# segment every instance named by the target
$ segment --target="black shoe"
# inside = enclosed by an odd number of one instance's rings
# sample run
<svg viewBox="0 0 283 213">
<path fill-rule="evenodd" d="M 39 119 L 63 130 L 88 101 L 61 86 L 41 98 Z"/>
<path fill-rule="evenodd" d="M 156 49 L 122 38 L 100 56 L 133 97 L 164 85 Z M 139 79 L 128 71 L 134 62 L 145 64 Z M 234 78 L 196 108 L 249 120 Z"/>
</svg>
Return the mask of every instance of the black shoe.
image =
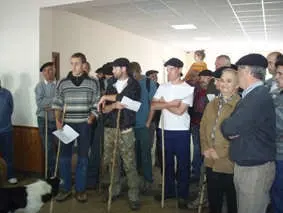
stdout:
<svg viewBox="0 0 283 213">
<path fill-rule="evenodd" d="M 129 201 L 129 206 L 132 211 L 135 211 L 140 209 L 140 202 L 138 201 Z"/>
<path fill-rule="evenodd" d="M 56 201 L 58 202 L 62 202 L 67 200 L 72 197 L 72 191 L 63 191 L 63 190 L 60 192 L 59 193 L 55 198 Z"/>
<path fill-rule="evenodd" d="M 184 199 L 178 199 L 178 208 L 181 209 L 187 209 L 188 207 L 187 208 L 188 202 L 188 201 Z"/>
</svg>

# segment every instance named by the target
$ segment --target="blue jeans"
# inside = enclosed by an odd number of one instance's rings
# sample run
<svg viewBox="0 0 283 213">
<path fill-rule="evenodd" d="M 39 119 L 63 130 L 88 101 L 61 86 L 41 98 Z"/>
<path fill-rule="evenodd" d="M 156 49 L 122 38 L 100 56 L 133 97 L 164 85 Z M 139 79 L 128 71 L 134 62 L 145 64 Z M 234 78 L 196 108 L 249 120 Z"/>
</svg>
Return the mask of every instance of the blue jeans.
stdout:
<svg viewBox="0 0 283 213">
<path fill-rule="evenodd" d="M 87 174 L 88 162 L 88 154 L 91 136 L 91 131 L 92 125 L 85 123 L 69 123 L 67 124 L 80 134 L 77 139 L 78 159 L 76 170 L 75 181 L 75 188 L 76 192 L 84 192 L 86 189 Z M 73 147 L 74 141 L 68 144 L 61 143 L 61 151 L 59 163 L 60 163 L 60 175 L 63 182 L 61 186 L 64 191 L 70 191 L 72 187 L 72 178 L 71 163 Z"/>
<path fill-rule="evenodd" d="M 282 205 L 283 197 L 283 160 L 279 160 L 277 161 L 276 162 L 276 168 L 275 179 L 273 183 L 273 185 L 271 189 L 271 199 L 272 203 L 273 213 L 283 213 L 283 203 Z"/>
<path fill-rule="evenodd" d="M 150 183 L 154 182 L 153 181 L 152 168 L 151 149 L 152 144 L 150 139 L 149 130 L 147 127 L 142 127 L 140 128 L 134 128 L 136 143 L 135 147 L 137 164 L 137 170 L 142 172 L 141 173 L 143 174 L 144 180 Z"/>
<path fill-rule="evenodd" d="M 193 143 L 194 150 L 193 151 L 192 169 L 192 174 L 193 174 L 195 178 L 199 179 L 200 177 L 200 172 L 203 159 L 202 159 L 200 143 L 200 126 L 198 125 L 191 125 L 191 131 Z"/>
<path fill-rule="evenodd" d="M 189 188 L 190 166 L 190 135 L 189 130 L 181 131 L 174 131 L 164 130 L 165 150 L 165 198 L 172 197 L 177 196 L 175 197 L 182 198 L 187 200 L 189 195 Z M 177 159 L 177 171 L 175 174 L 174 167 L 174 155 Z M 175 179 L 177 182 L 177 192 L 175 189 Z M 161 138 L 161 130 L 159 129 L 158 133 Z M 162 149 L 162 147 L 159 148 Z"/>
<path fill-rule="evenodd" d="M 100 162 L 101 148 L 102 143 L 103 145 L 104 131 L 104 127 L 102 119 L 98 119 L 95 123 L 92 128 L 91 138 L 90 145 L 90 153 L 88 166 L 87 183 L 88 187 L 96 187 L 99 183 Z"/>
<path fill-rule="evenodd" d="M 47 170 L 48 177 L 50 177 L 54 175 L 55 165 L 55 147 L 56 139 L 52 132 L 56 130 L 56 122 L 54 121 L 48 121 L 48 130 L 47 128 L 48 136 L 47 146 L 48 160 L 48 172 Z M 41 117 L 37 117 L 39 131 L 41 139 L 43 150 L 44 148 L 44 153 L 46 153 L 45 146 L 45 118 Z"/>
<path fill-rule="evenodd" d="M 13 178 L 14 177 L 13 160 L 13 146 L 12 135 L 12 131 L 10 131 L 8 132 L 0 133 L 0 151 L 1 155 L 6 163 L 7 165 L 7 179 Z"/>
</svg>

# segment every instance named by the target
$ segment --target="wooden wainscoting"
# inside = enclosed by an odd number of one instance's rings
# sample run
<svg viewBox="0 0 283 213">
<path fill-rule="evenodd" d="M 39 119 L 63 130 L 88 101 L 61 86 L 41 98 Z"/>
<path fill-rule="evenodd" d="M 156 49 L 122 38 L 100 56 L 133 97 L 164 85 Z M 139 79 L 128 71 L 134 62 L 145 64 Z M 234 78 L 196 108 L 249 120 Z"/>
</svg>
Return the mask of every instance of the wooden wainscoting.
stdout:
<svg viewBox="0 0 283 213">
<path fill-rule="evenodd" d="M 44 169 L 44 158 L 42 146 L 41 142 L 38 128 L 32 127 L 18 126 L 14 126 L 14 138 L 13 136 L 14 144 L 14 163 L 15 169 L 21 171 L 30 172 L 43 173 Z"/>
</svg>

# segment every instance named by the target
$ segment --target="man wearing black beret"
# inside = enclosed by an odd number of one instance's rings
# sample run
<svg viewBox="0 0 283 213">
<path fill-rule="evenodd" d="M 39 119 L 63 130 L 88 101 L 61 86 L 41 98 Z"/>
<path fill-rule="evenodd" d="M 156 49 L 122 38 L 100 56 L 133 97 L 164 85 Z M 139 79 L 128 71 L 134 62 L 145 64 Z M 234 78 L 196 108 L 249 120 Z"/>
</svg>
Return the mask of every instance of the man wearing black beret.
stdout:
<svg viewBox="0 0 283 213">
<path fill-rule="evenodd" d="M 267 207 L 270 199 L 269 192 L 274 179 L 275 171 L 275 166 L 274 162 L 276 149 L 275 142 L 276 131 L 275 130 L 275 112 L 272 98 L 267 88 L 263 84 L 268 63 L 265 57 L 259 54 L 249 54 L 239 59 L 236 64 L 238 68 L 239 86 L 243 89 L 242 98 L 232 114 L 230 118 L 226 119 L 222 124 L 222 132 L 224 136 L 230 140 L 230 159 L 235 162 L 234 173 L 234 181 L 237 194 L 238 209 L 238 213 L 265 213 Z"/>
<path fill-rule="evenodd" d="M 181 80 L 180 75 L 183 66 L 183 62 L 176 58 L 171 58 L 163 65 L 166 67 L 168 79 L 168 83 L 160 85 L 155 95 L 151 104 L 151 110 L 162 110 L 163 123 L 162 120 L 159 125 L 159 134 L 161 137 L 161 129 L 164 129 L 165 161 L 166 168 L 164 168 L 165 172 L 165 200 L 174 197 L 178 197 L 178 208 L 187 208 L 188 197 L 189 193 L 190 153 L 190 135 L 189 131 L 190 125 L 190 117 L 188 113 L 188 107 L 193 105 L 193 94 L 194 88 L 190 86 L 185 82 Z M 175 174 L 174 163 L 174 155 L 177 159 L 177 171 Z M 159 194 L 155 196 L 155 200 L 161 200 L 161 195 Z M 177 181 L 177 191 L 175 191 L 175 178 Z M 148 119 L 148 123 L 152 118 L 152 114 Z"/>
<path fill-rule="evenodd" d="M 126 108 L 121 102 L 124 97 L 126 97 L 136 101 L 140 101 L 141 93 L 141 89 L 139 84 L 132 76 L 129 70 L 130 61 L 126 58 L 117 58 L 112 64 L 114 77 L 107 87 L 106 92 L 101 98 L 98 105 L 102 110 L 104 118 L 104 165 L 110 167 L 113 162 L 113 156 L 114 144 L 116 140 L 117 122 L 118 111 L 120 110 L 121 116 L 119 122 L 119 132 L 120 132 L 117 144 L 117 152 L 115 160 L 114 178 L 113 182 L 112 195 L 111 199 L 115 199 L 121 194 L 121 183 L 120 179 L 121 159 L 123 160 L 123 164 L 128 181 L 128 191 L 129 205 L 132 210 L 137 210 L 140 208 L 139 195 L 139 177 L 136 168 L 135 142 L 135 138 L 133 129 L 136 122 L 136 112 Z M 107 200 L 109 195 L 106 195 Z"/>
</svg>

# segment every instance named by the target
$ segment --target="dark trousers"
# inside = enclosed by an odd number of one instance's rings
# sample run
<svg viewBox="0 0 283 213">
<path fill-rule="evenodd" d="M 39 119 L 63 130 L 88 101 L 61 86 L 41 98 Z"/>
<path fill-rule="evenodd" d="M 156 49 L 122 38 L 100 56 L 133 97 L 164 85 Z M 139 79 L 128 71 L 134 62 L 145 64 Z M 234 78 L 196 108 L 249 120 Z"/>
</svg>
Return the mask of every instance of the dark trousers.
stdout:
<svg viewBox="0 0 283 213">
<path fill-rule="evenodd" d="M 153 181 L 152 168 L 151 149 L 151 143 L 149 133 L 149 129 L 146 127 L 143 127 L 139 128 L 134 128 L 135 136 L 136 140 L 135 149 L 136 153 L 137 167 L 138 171 L 142 173 L 145 181 L 152 183 Z"/>
<path fill-rule="evenodd" d="M 233 174 L 227 174 L 223 173 L 213 172 L 212 168 L 206 167 L 207 184 L 207 188 L 209 205 L 209 212 L 212 213 L 220 213 L 222 212 L 223 200 L 224 196 L 226 197 L 227 201 L 227 203 L 228 213 L 237 213 L 237 208 L 236 193 L 233 180 Z"/>
<path fill-rule="evenodd" d="M 101 118 L 99 118 L 95 123 L 92 128 L 91 138 L 90 145 L 90 151 L 88 167 L 87 183 L 88 187 L 96 187 L 99 183 L 99 178 L 100 166 L 101 162 L 100 157 L 102 153 L 102 147 L 104 139 L 104 127 L 103 122 Z"/>
<path fill-rule="evenodd" d="M 7 132 L 1 133 L 0 134 L 0 154 L 6 163 L 7 165 L 7 178 L 9 179 L 14 177 L 13 162 L 13 146 L 12 135 L 12 131 Z"/>
<path fill-rule="evenodd" d="M 45 154 L 48 153 L 48 172 L 47 170 L 48 177 L 52 177 L 54 175 L 55 165 L 55 155 L 56 157 L 55 150 L 56 137 L 51 133 L 56 130 L 56 122 L 54 121 L 48 121 L 48 125 L 47 132 L 48 136 L 47 147 L 47 152 L 45 149 L 45 126 L 45 118 L 41 117 L 37 117 L 39 131 L 41 139 L 43 149 Z"/>
<path fill-rule="evenodd" d="M 192 175 L 195 177 L 193 178 L 199 179 L 200 177 L 200 173 L 201 167 L 203 160 L 201 153 L 200 140 L 200 126 L 198 125 L 191 125 L 191 131 L 193 143 L 193 147 L 194 151 L 193 152 L 192 169 Z"/>
<path fill-rule="evenodd" d="M 67 124 L 80 134 L 77 139 L 78 159 L 76 170 L 75 181 L 75 188 L 76 192 L 82 192 L 86 190 L 87 175 L 88 161 L 88 155 L 91 136 L 91 131 L 92 125 L 90 125 L 86 123 L 79 123 L 71 124 L 69 123 Z M 68 144 L 61 143 L 61 152 L 59 161 L 60 163 L 60 176 L 63 181 L 62 188 L 66 191 L 70 191 L 72 186 L 71 162 L 73 151 L 73 147 L 74 141 Z"/>
<path fill-rule="evenodd" d="M 271 197 L 273 213 L 283 213 L 283 160 L 277 160 L 276 163 L 276 171 L 275 178 L 271 191 Z"/>
<path fill-rule="evenodd" d="M 175 197 L 181 198 L 187 200 L 189 193 L 190 159 L 190 135 L 189 130 L 183 131 L 172 131 L 164 130 L 165 150 L 165 198 L 172 197 L 177 196 Z M 177 171 L 175 174 L 174 159 L 175 155 L 177 159 Z M 175 179 L 177 182 L 177 190 L 176 192 L 175 185 Z M 159 130 L 158 133 L 161 138 L 161 130 Z M 162 149 L 162 144 L 160 148 Z"/>
</svg>

